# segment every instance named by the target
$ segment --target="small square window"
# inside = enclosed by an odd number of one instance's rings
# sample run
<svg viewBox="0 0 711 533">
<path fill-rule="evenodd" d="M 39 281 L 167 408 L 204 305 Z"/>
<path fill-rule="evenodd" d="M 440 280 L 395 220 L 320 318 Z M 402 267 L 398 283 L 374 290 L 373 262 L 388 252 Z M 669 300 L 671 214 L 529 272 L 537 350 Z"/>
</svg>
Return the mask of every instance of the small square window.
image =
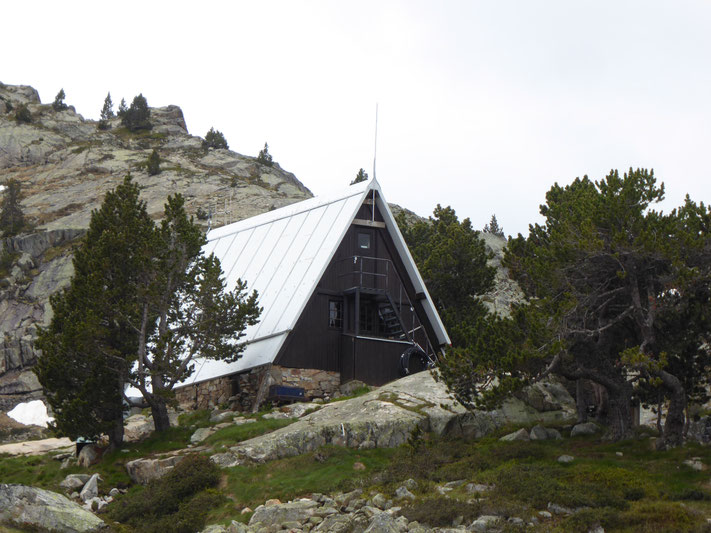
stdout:
<svg viewBox="0 0 711 533">
<path fill-rule="evenodd" d="M 358 233 L 357 238 L 358 248 L 362 250 L 371 250 L 371 235 L 368 233 Z"/>
<path fill-rule="evenodd" d="M 343 325 L 343 302 L 340 300 L 329 300 L 329 319 L 328 323 L 329 327 L 334 328 L 342 329 Z"/>
</svg>

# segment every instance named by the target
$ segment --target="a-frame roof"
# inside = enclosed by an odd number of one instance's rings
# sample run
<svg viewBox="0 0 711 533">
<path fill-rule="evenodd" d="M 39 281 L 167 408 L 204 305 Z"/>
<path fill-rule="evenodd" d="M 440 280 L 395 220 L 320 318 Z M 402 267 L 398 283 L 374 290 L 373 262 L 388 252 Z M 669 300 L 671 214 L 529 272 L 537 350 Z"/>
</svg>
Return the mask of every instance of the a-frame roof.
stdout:
<svg viewBox="0 0 711 533">
<path fill-rule="evenodd" d="M 293 328 L 367 196 L 373 196 L 397 250 L 416 291 L 425 295 L 422 303 L 440 345 L 449 344 L 449 339 L 425 286 L 376 180 L 372 179 L 349 187 L 339 192 L 306 200 L 213 230 L 208 235 L 208 241 L 203 250 L 208 255 L 213 253 L 220 259 L 228 290 L 234 289 L 238 278 L 246 281 L 249 291 L 256 290 L 259 295 L 259 304 L 263 309 L 259 322 L 247 328 L 241 342 L 248 343 L 242 356 L 236 363 L 196 359 L 195 372 L 183 385 L 231 374 L 273 362 L 289 333 Z"/>
</svg>

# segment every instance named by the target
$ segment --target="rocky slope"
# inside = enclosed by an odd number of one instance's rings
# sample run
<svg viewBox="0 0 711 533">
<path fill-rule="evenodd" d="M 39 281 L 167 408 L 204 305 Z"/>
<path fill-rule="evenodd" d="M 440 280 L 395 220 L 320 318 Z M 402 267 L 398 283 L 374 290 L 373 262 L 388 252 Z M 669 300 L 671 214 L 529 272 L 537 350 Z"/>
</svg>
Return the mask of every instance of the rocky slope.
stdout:
<svg viewBox="0 0 711 533">
<path fill-rule="evenodd" d="M 0 410 L 7 411 L 19 402 L 40 396 L 40 386 L 29 370 L 37 358 L 33 343 L 37 328 L 48 323 L 51 318 L 49 296 L 67 285 L 73 273 L 71 250 L 88 225 L 92 210 L 99 207 L 106 192 L 114 188 L 129 171 L 143 189 L 142 196 L 152 217 L 160 218 L 167 195 L 179 192 L 185 197 L 188 212 L 194 215 L 213 212 L 212 226 L 217 226 L 311 197 L 311 192 L 292 174 L 281 169 L 277 163 L 271 167 L 260 165 L 255 158 L 222 149 L 203 149 L 201 138 L 189 134 L 180 107 L 151 108 L 152 130 L 132 134 L 121 126 L 119 119 L 112 120 L 110 130 L 99 130 L 95 121 L 85 119 L 72 108 L 58 112 L 41 103 L 36 89 L 26 86 L 11 86 L 0 83 L 0 180 L 17 179 L 21 184 L 23 194 L 22 209 L 34 229 L 31 234 L 0 240 Z M 156 148 L 161 157 L 161 173 L 150 177 L 145 168 L 146 158 Z M 18 123 L 14 116 L 21 105 L 26 105 L 33 120 L 29 123 Z M 200 222 L 207 227 L 207 219 Z"/>
</svg>

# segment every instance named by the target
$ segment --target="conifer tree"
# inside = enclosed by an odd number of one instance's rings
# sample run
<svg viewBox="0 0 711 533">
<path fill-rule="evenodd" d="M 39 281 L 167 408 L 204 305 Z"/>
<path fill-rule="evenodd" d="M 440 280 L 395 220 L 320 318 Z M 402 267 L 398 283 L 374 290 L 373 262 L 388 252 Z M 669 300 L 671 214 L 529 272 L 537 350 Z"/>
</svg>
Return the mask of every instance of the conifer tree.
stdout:
<svg viewBox="0 0 711 533">
<path fill-rule="evenodd" d="M 273 166 L 273 160 L 272 156 L 268 153 L 268 144 L 265 142 L 264 148 L 259 152 L 257 159 L 259 163 L 269 167 Z"/>
<path fill-rule="evenodd" d="M 146 165 L 149 175 L 156 175 L 160 173 L 160 157 L 156 149 L 154 149 L 148 158 Z"/>
<path fill-rule="evenodd" d="M 21 231 L 25 224 L 24 216 L 20 204 L 22 198 L 21 185 L 19 181 L 15 179 L 9 179 L 4 184 L 4 188 L 2 192 L 3 197 L 0 212 L 0 234 L 7 237 L 15 235 Z"/>
<path fill-rule="evenodd" d="M 60 90 L 55 97 L 52 107 L 55 111 L 62 111 L 67 109 L 68 107 L 64 101 L 65 97 L 65 93 L 63 89 Z"/>
<path fill-rule="evenodd" d="M 350 184 L 351 185 L 352 185 L 369 180 L 368 179 L 368 174 L 365 172 L 363 168 L 360 168 L 355 178 Z"/>
<path fill-rule="evenodd" d="M 493 213 L 490 222 L 483 227 L 483 232 L 488 233 L 502 237 L 505 237 L 505 235 L 502 227 L 499 226 L 495 213 L 494 215 Z"/>
<path fill-rule="evenodd" d="M 99 124 L 98 128 L 104 130 L 110 128 L 109 120 L 114 117 L 113 107 L 113 103 L 109 92 L 106 97 L 101 111 Z"/>
<path fill-rule="evenodd" d="M 118 117 L 123 119 L 123 118 L 128 110 L 125 98 L 122 98 L 117 111 L 117 115 Z"/>
<path fill-rule="evenodd" d="M 205 136 L 205 138 L 202 143 L 203 148 L 208 149 L 208 148 L 221 149 L 229 149 L 228 144 L 224 136 L 220 131 L 215 129 L 211 127 Z"/>
<path fill-rule="evenodd" d="M 150 110 L 148 106 L 146 98 L 141 94 L 140 94 L 134 98 L 130 107 L 125 112 L 122 117 L 122 124 L 130 130 L 133 131 L 137 131 L 143 129 L 150 129 L 152 126 L 150 122 Z"/>
</svg>

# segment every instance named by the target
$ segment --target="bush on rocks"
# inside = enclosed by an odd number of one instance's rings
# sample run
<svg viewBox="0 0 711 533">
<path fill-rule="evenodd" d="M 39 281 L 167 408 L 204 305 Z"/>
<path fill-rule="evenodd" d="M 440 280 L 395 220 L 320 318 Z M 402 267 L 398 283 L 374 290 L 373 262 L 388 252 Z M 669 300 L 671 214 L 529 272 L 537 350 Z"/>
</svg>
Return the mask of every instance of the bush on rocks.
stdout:
<svg viewBox="0 0 711 533">
<path fill-rule="evenodd" d="M 109 512 L 110 518 L 135 528 L 136 532 L 147 533 L 170 531 L 176 533 L 191 533 L 204 527 L 206 517 L 209 510 L 223 502 L 225 497 L 212 489 L 217 486 L 220 478 L 219 468 L 207 458 L 197 455 L 191 455 L 182 460 L 167 474 L 162 478 L 151 482 L 144 488 L 139 488 L 128 494 L 113 505 Z"/>
</svg>

